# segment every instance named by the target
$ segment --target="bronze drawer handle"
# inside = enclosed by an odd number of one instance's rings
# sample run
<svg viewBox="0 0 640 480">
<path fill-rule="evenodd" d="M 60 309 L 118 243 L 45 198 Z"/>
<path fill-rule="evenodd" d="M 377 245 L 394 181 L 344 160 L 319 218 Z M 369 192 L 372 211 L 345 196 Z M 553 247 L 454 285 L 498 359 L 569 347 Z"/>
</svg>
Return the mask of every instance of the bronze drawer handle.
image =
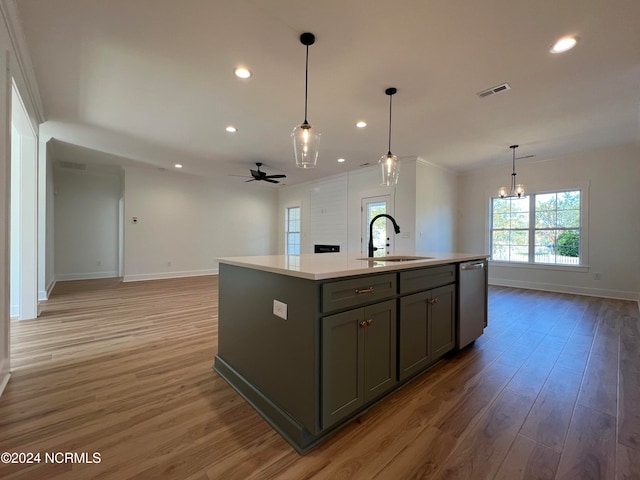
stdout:
<svg viewBox="0 0 640 480">
<path fill-rule="evenodd" d="M 373 319 L 368 319 L 366 322 L 369 327 L 373 322 Z"/>
<path fill-rule="evenodd" d="M 363 328 L 367 327 L 367 322 L 365 321 L 361 321 L 359 324 L 361 328 Z"/>
<path fill-rule="evenodd" d="M 368 287 L 366 288 L 360 289 L 356 289 L 355 292 L 357 294 L 361 294 L 370 293 L 374 291 L 374 287 Z"/>
<path fill-rule="evenodd" d="M 432 304 L 437 304 L 438 302 L 438 298 L 434 298 L 436 299 L 428 300 L 428 303 L 434 305 Z"/>
</svg>

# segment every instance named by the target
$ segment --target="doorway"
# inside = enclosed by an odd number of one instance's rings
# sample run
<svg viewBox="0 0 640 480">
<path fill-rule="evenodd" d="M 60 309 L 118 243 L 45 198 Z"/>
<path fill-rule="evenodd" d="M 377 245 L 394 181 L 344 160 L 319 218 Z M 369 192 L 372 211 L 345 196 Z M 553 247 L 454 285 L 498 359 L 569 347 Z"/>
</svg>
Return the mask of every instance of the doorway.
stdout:
<svg viewBox="0 0 640 480">
<path fill-rule="evenodd" d="M 361 201 L 361 222 L 362 228 L 361 241 L 361 253 L 366 257 L 368 253 L 368 246 L 371 220 L 380 214 L 386 214 L 393 215 L 392 195 L 378 195 L 380 196 L 363 197 Z M 394 249 L 394 230 L 388 219 L 384 218 L 376 221 L 373 227 L 373 235 L 374 257 L 379 257 L 389 255 L 393 255 Z"/>
<path fill-rule="evenodd" d="M 37 191 L 38 187 L 37 164 L 37 136 L 15 84 L 12 81 L 11 128 L 11 200 L 10 223 L 11 232 L 10 241 L 10 303 L 11 317 L 22 320 L 36 318 L 38 309 L 37 289 L 38 285 L 37 263 Z"/>
</svg>

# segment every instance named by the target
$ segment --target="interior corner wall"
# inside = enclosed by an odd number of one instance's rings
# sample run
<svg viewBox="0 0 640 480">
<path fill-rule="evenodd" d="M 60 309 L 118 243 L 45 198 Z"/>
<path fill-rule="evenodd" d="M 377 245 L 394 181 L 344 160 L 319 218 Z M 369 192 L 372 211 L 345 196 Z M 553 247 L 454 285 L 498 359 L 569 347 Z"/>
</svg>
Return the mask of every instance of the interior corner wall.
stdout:
<svg viewBox="0 0 640 480">
<path fill-rule="evenodd" d="M 117 174 L 97 172 L 79 172 L 64 168 L 56 168 L 54 172 L 55 206 L 55 280 L 73 280 L 117 277 L 118 267 L 118 202 L 121 195 L 121 178 Z"/>
<path fill-rule="evenodd" d="M 55 195 L 53 167 L 53 160 L 52 156 L 49 152 L 49 142 L 44 147 L 46 157 L 44 162 L 45 172 L 45 201 L 44 238 L 45 244 L 44 253 L 44 284 L 46 299 L 50 295 L 55 285 Z"/>
<path fill-rule="evenodd" d="M 456 246 L 458 190 L 457 186 L 458 180 L 455 173 L 438 166 L 418 160 L 416 174 L 416 251 L 428 253 L 449 252 L 458 251 Z M 483 250 L 475 250 L 470 253 L 482 253 Z"/>
<path fill-rule="evenodd" d="M 227 181 L 209 179 L 181 173 L 145 168 L 126 167 L 125 171 L 124 204 L 124 280 L 129 281 L 213 274 L 219 273 L 217 258 L 231 256 L 264 255 L 277 253 L 277 191 L 273 188 L 244 182 L 237 184 Z"/>
<path fill-rule="evenodd" d="M 40 137 L 38 152 L 38 301 L 47 301 L 55 284 L 54 245 L 54 195 L 53 172 L 53 162 L 48 143 Z"/>
<path fill-rule="evenodd" d="M 489 264 L 489 283 L 518 287 L 635 300 L 640 300 L 640 217 L 640 190 L 637 183 L 640 178 L 640 146 L 635 144 L 621 146 L 593 150 L 539 162 L 522 162 L 517 165 L 518 178 L 525 184 L 528 192 L 575 187 L 577 183 L 589 185 L 588 220 L 588 267 L 576 271 L 562 268 Z M 460 198 L 458 237 L 460 251 L 488 251 L 489 205 L 490 198 L 509 177 L 510 164 L 472 170 L 460 176 L 459 190 L 465 193 Z M 595 273 L 600 273 L 597 281 Z"/>
</svg>

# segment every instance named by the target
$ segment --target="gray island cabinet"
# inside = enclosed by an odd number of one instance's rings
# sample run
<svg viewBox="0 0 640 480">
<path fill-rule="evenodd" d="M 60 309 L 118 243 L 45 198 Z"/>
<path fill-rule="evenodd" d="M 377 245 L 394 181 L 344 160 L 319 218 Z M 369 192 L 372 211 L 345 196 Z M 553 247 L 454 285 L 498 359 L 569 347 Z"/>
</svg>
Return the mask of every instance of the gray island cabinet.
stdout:
<svg viewBox="0 0 640 480">
<path fill-rule="evenodd" d="M 458 267 L 461 262 L 471 260 L 485 261 L 486 255 L 448 254 L 405 261 L 363 260 L 341 253 L 319 255 L 240 257 L 220 259 L 218 351 L 213 368 L 256 409 L 299 453 L 303 453 L 407 381 L 422 372 L 456 346 Z M 477 312 L 478 320 L 486 326 L 486 278 L 485 274 L 484 308 Z"/>
</svg>

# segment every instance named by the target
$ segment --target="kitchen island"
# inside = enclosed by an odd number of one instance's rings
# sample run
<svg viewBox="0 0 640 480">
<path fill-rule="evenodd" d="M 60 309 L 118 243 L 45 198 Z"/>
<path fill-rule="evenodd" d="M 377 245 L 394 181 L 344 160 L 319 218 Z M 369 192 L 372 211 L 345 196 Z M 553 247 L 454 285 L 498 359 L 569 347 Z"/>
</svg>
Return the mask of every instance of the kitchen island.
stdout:
<svg viewBox="0 0 640 480">
<path fill-rule="evenodd" d="M 459 299 L 476 298 L 472 311 L 477 327 L 469 341 L 480 335 L 486 323 L 486 254 L 431 254 L 364 259 L 359 255 L 340 253 L 289 256 L 284 255 L 220 258 L 218 351 L 213 368 L 254 407 L 298 452 L 303 453 L 393 391 L 440 360 L 445 353 L 460 347 L 459 312 L 471 310 L 459 304 Z M 480 262 L 482 270 L 473 292 L 459 292 L 461 266 L 471 261 Z"/>
</svg>

